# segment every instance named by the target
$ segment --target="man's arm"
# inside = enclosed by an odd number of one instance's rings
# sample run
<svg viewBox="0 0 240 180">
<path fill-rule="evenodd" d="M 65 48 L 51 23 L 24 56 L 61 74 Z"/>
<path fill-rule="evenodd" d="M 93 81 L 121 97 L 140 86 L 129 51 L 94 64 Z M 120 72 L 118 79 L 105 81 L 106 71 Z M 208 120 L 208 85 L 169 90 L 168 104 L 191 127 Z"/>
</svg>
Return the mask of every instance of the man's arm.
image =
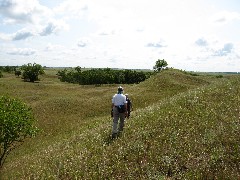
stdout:
<svg viewBox="0 0 240 180">
<path fill-rule="evenodd" d="M 125 114 L 127 117 L 128 112 L 127 107 L 127 103 L 124 103 L 125 109 Z"/>
<path fill-rule="evenodd" d="M 114 106 L 114 95 L 112 98 L 112 103 L 111 107 L 113 110 Z"/>
</svg>

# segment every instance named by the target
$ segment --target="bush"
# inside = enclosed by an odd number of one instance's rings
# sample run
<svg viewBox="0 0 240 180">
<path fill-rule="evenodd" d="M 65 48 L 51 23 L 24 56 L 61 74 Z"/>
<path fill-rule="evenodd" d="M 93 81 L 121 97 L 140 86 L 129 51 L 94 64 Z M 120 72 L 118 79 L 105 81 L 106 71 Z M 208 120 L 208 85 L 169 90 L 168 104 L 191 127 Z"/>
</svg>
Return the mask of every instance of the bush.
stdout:
<svg viewBox="0 0 240 180">
<path fill-rule="evenodd" d="M 152 73 L 150 72 L 146 72 L 131 70 L 115 70 L 108 68 L 104 69 L 98 68 L 100 69 L 92 69 L 83 71 L 82 72 L 80 67 L 76 67 L 74 72 L 73 70 L 68 71 L 65 69 L 61 71 L 58 71 L 57 75 L 58 75 L 61 81 L 65 82 L 83 84 L 81 85 L 99 84 L 97 85 L 104 84 L 130 84 L 139 83 L 150 77 Z"/>
<path fill-rule="evenodd" d="M 19 76 L 18 77 L 22 74 L 20 70 L 15 70 L 15 76 Z"/>
<path fill-rule="evenodd" d="M 32 82 L 39 80 L 38 76 L 45 73 L 44 72 L 44 71 L 41 65 L 35 63 L 33 64 L 29 63 L 26 65 L 24 65 L 20 68 L 23 70 L 23 74 L 22 75 L 24 80 Z"/>
<path fill-rule="evenodd" d="M 223 75 L 217 75 L 216 78 L 223 78 Z"/>
<path fill-rule="evenodd" d="M 159 59 L 156 61 L 156 63 L 154 67 L 152 68 L 156 69 L 154 70 L 158 72 L 165 68 L 167 66 L 168 66 L 167 60 L 166 62 L 163 58 L 163 60 Z"/>
<path fill-rule="evenodd" d="M 2 167 L 5 160 L 10 152 L 17 146 L 22 144 L 25 138 L 34 136 L 35 135 L 38 129 L 34 126 L 33 125 L 34 121 L 35 121 L 30 108 L 25 104 L 19 100 L 13 99 L 5 96 L 1 96 L 3 97 L 0 97 L 0 168 Z"/>
</svg>

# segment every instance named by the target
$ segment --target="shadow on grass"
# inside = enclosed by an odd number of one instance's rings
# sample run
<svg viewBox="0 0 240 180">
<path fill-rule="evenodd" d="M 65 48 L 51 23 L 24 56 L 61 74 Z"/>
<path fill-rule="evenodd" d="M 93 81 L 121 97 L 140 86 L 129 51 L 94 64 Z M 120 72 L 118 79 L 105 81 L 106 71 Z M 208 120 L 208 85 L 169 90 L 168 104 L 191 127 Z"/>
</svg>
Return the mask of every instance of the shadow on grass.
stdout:
<svg viewBox="0 0 240 180">
<path fill-rule="evenodd" d="M 121 138 L 122 134 L 122 132 L 119 132 L 114 135 L 108 135 L 104 140 L 104 144 L 108 145 L 109 146 L 110 145 L 119 138 Z"/>
</svg>

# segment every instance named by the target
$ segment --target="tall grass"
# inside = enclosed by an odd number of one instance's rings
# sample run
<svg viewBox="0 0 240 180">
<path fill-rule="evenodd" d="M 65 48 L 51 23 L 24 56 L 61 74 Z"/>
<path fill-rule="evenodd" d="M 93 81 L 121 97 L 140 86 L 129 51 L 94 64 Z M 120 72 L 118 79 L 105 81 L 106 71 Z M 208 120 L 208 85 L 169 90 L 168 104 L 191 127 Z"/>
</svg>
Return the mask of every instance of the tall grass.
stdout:
<svg viewBox="0 0 240 180">
<path fill-rule="evenodd" d="M 240 179 L 240 169 L 240 108 L 240 81 L 238 76 L 225 76 L 221 78 L 210 76 L 191 76 L 175 70 L 169 70 L 157 75 L 138 85 L 124 85 L 125 91 L 133 98 L 134 110 L 131 118 L 126 121 L 125 130 L 117 140 L 111 140 L 110 136 L 111 132 L 110 103 L 111 97 L 116 90 L 117 86 L 104 86 L 100 87 L 75 85 L 57 82 L 53 77 L 43 77 L 44 81 L 37 83 L 26 83 L 18 81 L 12 77 L 0 80 L 0 94 L 6 93 L 20 98 L 32 106 L 42 132 L 34 139 L 27 141 L 23 146 L 12 153 L 4 167 L 2 174 L 2 179 L 136 179 L 163 179 L 167 178 L 178 179 Z"/>
</svg>

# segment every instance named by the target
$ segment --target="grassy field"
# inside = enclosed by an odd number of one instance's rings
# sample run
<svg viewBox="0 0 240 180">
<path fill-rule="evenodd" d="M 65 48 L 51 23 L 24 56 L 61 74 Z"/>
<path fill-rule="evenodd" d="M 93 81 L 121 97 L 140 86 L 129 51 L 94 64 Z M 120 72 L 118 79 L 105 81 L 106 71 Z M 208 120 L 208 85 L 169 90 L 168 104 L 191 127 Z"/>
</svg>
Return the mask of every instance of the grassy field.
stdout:
<svg viewBox="0 0 240 180">
<path fill-rule="evenodd" d="M 130 119 L 126 121 L 126 125 L 124 131 L 118 139 L 114 140 L 110 139 L 112 122 L 110 115 L 111 99 L 119 85 L 85 86 L 60 82 L 55 75 L 58 70 L 48 69 L 45 75 L 40 77 L 41 81 L 34 83 L 28 83 L 10 74 L 5 74 L 0 80 L 0 95 L 8 95 L 20 99 L 32 107 L 38 126 L 42 131 L 35 138 L 26 140 L 24 144 L 10 154 L 1 172 L 1 179 L 240 179 L 240 75 L 223 75 L 221 79 L 213 75 L 206 75 L 194 76 L 178 70 L 170 70 L 164 71 L 139 84 L 123 85 L 125 92 L 129 94 L 133 102 L 134 110 Z"/>
</svg>

